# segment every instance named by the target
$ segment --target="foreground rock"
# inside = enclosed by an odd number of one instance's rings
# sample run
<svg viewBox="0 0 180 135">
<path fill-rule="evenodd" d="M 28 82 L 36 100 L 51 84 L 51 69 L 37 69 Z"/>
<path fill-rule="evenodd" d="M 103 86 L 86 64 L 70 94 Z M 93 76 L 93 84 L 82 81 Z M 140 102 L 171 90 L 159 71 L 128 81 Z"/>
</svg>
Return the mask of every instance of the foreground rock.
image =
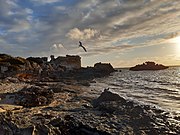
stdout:
<svg viewBox="0 0 180 135">
<path fill-rule="evenodd" d="M 146 62 L 140 65 L 137 65 L 133 67 L 130 68 L 130 70 L 135 71 L 149 70 L 161 70 L 166 69 L 169 67 L 159 64 L 155 64 L 155 62 Z"/>
<path fill-rule="evenodd" d="M 41 123 L 42 121 L 38 124 L 37 123 L 33 125 L 33 124 L 28 127 L 18 127 L 17 121 L 13 121 L 13 120 L 8 118 L 7 115 L 11 115 L 12 118 L 14 116 L 11 114 L 1 114 L 0 117 L 0 134 L 3 135 L 110 135 L 110 134 L 104 131 L 101 131 L 96 128 L 91 127 L 84 123 L 83 123 L 69 115 L 66 115 L 64 118 L 58 117 L 50 119 L 50 121 L 46 123 Z M 39 118 L 41 118 L 40 115 Z"/>
<path fill-rule="evenodd" d="M 93 101 L 93 105 L 96 106 L 97 106 L 102 103 L 104 102 L 113 101 L 122 101 L 120 102 L 124 103 L 127 101 L 125 99 L 121 97 L 117 94 L 115 93 L 110 92 L 112 91 L 108 91 L 108 89 L 105 89 L 103 93 L 101 93 L 101 94 L 98 98 Z"/>
<path fill-rule="evenodd" d="M 19 105 L 26 107 L 30 107 L 41 106 L 50 104 L 53 100 L 53 91 L 48 89 L 49 88 L 34 86 L 33 86 L 29 88 L 24 88 L 20 91 L 15 94 L 15 102 L 18 106 Z"/>
<path fill-rule="evenodd" d="M 152 107 L 148 105 L 140 105 L 131 101 L 126 100 L 122 97 L 121 97 L 117 94 L 111 92 L 107 90 L 105 90 L 98 98 L 94 100 L 94 107 L 102 113 L 104 117 L 108 117 L 105 119 L 110 119 L 114 120 L 109 122 L 114 124 L 114 128 L 113 126 L 114 131 L 111 131 L 111 133 L 120 134 L 128 133 L 129 134 L 151 134 L 155 135 L 164 134 L 171 134 L 173 135 L 180 134 L 180 128 L 179 121 L 173 120 L 172 121 L 172 116 L 168 113 L 155 107 Z M 111 126 L 113 125 L 108 125 Z"/>
<path fill-rule="evenodd" d="M 0 117 L 0 134 L 17 135 L 88 135 L 122 135 L 126 134 L 133 135 L 161 135 L 168 134 L 175 135 L 180 134 L 180 122 L 177 115 L 176 119 L 172 117 L 170 113 L 164 111 L 148 105 L 141 105 L 128 100 L 107 89 L 103 91 L 99 97 L 92 97 L 95 91 L 90 90 L 90 88 L 86 86 L 81 86 L 73 84 L 69 84 L 50 82 L 43 82 L 35 84 L 39 86 L 29 86 L 21 90 L 10 93 L 4 93 L 9 96 L 15 95 L 16 99 L 17 105 L 21 105 L 25 107 L 20 107 L 20 106 L 10 110 L 5 108 L 0 105 L 1 110 Z M 43 100 L 39 100 L 39 97 L 43 97 Z M 51 88 L 53 92 L 50 90 Z"/>
</svg>

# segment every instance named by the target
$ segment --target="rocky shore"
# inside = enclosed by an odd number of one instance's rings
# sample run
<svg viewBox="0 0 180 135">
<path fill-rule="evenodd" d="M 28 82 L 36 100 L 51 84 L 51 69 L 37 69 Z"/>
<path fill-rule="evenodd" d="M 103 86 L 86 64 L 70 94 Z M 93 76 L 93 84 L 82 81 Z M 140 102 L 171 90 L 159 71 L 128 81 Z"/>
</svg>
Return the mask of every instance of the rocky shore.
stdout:
<svg viewBox="0 0 180 135">
<path fill-rule="evenodd" d="M 48 62 L 46 58 L 30 58 L 26 59 L 20 58 L 15 58 L 1 53 L 0 58 L 0 66 L 1 70 L 0 83 L 0 135 L 122 135 L 126 134 L 131 135 L 151 135 L 168 134 L 175 135 L 180 134 L 180 115 L 172 115 L 169 113 L 154 107 L 147 105 L 142 105 L 126 99 L 108 89 L 100 90 L 97 92 L 90 87 L 90 83 L 97 83 L 93 78 L 104 77 L 115 71 L 111 65 L 112 64 L 101 63 L 97 63 L 92 67 L 82 68 L 80 64 L 80 57 L 76 56 L 59 57 L 57 58 L 52 57 L 52 61 Z M 59 60 L 61 60 L 61 65 L 58 65 Z M 77 63 L 73 60 L 78 60 L 78 63 Z M 98 92 L 103 91 L 102 94 Z"/>
<path fill-rule="evenodd" d="M 16 83 L 10 82 L 3 82 L 0 86 L 0 123 L 0 134 L 3 135 L 58 135 L 112 135 L 120 134 L 121 135 L 126 134 L 149 135 L 169 134 L 173 135 L 180 134 L 180 117 L 172 118 L 171 114 L 163 111 L 155 107 L 151 107 L 147 105 L 140 105 L 131 101 L 130 101 L 107 89 L 99 95 L 88 86 L 81 85 L 85 83 L 72 80 L 70 81 L 64 80 L 64 82 L 37 82 L 33 84 L 21 82 Z"/>
</svg>

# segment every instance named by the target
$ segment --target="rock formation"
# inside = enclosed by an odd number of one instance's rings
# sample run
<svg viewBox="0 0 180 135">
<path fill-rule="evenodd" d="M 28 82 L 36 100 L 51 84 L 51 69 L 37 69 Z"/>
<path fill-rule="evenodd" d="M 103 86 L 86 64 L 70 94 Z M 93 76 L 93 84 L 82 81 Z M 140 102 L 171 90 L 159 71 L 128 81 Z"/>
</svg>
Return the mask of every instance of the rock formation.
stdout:
<svg viewBox="0 0 180 135">
<path fill-rule="evenodd" d="M 110 73 L 115 71 L 111 64 L 109 63 L 103 63 L 99 62 L 100 63 L 96 63 L 94 66 L 95 71 L 97 72 L 101 71 L 99 72 L 103 72 Z"/>
<path fill-rule="evenodd" d="M 29 57 L 25 59 L 20 57 L 13 57 L 9 55 L 4 54 L 0 54 L 0 78 L 5 78 L 10 76 L 12 77 L 13 76 L 17 77 L 22 81 L 26 81 L 26 80 L 30 82 L 32 81 L 36 81 L 38 79 L 42 81 L 52 80 L 57 81 L 61 79 L 67 78 L 74 79 L 82 79 L 80 80 L 92 79 L 96 77 L 102 77 L 108 75 L 113 72 L 115 71 L 111 64 L 109 63 L 97 63 L 92 67 L 82 68 L 81 65 L 81 57 L 79 56 L 73 56 L 67 55 L 66 57 L 62 57 L 60 56 L 56 58 L 52 55 L 50 56 L 52 60 L 48 61 L 46 57 Z"/>
<path fill-rule="evenodd" d="M 110 91 L 106 89 L 105 88 L 104 92 L 102 92 L 100 96 L 96 99 L 93 101 L 93 105 L 96 106 L 97 106 L 103 102 L 115 101 L 119 101 L 123 103 L 127 102 L 126 101 L 123 97 L 121 97 L 117 94 Z"/>
<path fill-rule="evenodd" d="M 130 68 L 130 70 L 135 71 L 149 70 L 161 70 L 169 68 L 168 67 L 161 64 L 157 64 L 154 62 L 146 62 L 140 65 L 137 65 L 133 67 Z"/>
<path fill-rule="evenodd" d="M 60 67 L 64 67 L 68 70 L 80 69 L 81 67 L 81 57 L 79 56 L 74 56 L 66 55 L 66 57 L 58 56 L 60 57 L 54 58 L 53 54 L 52 56 L 51 54 L 51 59 L 50 64 L 51 64 L 56 68 Z"/>
<path fill-rule="evenodd" d="M 38 64 L 44 64 L 48 62 L 48 58 L 46 57 L 41 57 L 43 58 L 39 57 L 30 57 L 26 58 L 26 60 L 34 62 Z"/>
<path fill-rule="evenodd" d="M 35 86 L 33 86 L 29 88 L 25 88 L 15 94 L 15 103 L 18 105 L 20 105 L 24 107 L 29 107 L 42 106 L 47 105 L 51 103 L 53 99 L 53 91 L 46 88 Z"/>
</svg>

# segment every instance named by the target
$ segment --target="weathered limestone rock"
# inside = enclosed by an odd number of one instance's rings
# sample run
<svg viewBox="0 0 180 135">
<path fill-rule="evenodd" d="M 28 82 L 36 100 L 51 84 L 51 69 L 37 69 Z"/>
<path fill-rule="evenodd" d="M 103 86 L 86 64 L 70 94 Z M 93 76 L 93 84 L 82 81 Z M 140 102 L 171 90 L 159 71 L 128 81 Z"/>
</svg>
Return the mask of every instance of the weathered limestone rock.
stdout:
<svg viewBox="0 0 180 135">
<path fill-rule="evenodd" d="M 51 58 L 51 59 L 50 63 L 56 67 L 57 69 L 59 66 L 64 67 L 68 70 L 79 69 L 81 68 L 81 57 L 79 56 L 74 56 L 66 55 L 66 57 L 62 57 L 60 56 L 56 58 L 55 59 L 52 55 Z"/>
<path fill-rule="evenodd" d="M 47 88 L 40 87 L 36 86 L 33 86 L 29 88 L 25 88 L 18 92 L 16 94 L 15 100 L 16 104 L 26 107 L 31 107 L 40 106 L 47 105 L 51 103 L 53 99 L 53 94 L 54 94 L 52 90 L 50 90 Z"/>
</svg>

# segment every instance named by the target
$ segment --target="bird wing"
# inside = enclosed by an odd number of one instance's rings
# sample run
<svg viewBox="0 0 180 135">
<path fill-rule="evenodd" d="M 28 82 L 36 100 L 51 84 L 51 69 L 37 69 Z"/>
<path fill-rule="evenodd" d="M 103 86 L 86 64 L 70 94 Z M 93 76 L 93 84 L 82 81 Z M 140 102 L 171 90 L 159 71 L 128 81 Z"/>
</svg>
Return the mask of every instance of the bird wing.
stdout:
<svg viewBox="0 0 180 135">
<path fill-rule="evenodd" d="M 83 48 L 85 52 L 87 52 L 86 48 L 83 46 L 81 41 L 79 41 L 79 47 L 82 47 Z"/>
<path fill-rule="evenodd" d="M 80 46 L 85 50 L 83 51 L 87 52 L 86 48 L 84 46 Z"/>
</svg>

